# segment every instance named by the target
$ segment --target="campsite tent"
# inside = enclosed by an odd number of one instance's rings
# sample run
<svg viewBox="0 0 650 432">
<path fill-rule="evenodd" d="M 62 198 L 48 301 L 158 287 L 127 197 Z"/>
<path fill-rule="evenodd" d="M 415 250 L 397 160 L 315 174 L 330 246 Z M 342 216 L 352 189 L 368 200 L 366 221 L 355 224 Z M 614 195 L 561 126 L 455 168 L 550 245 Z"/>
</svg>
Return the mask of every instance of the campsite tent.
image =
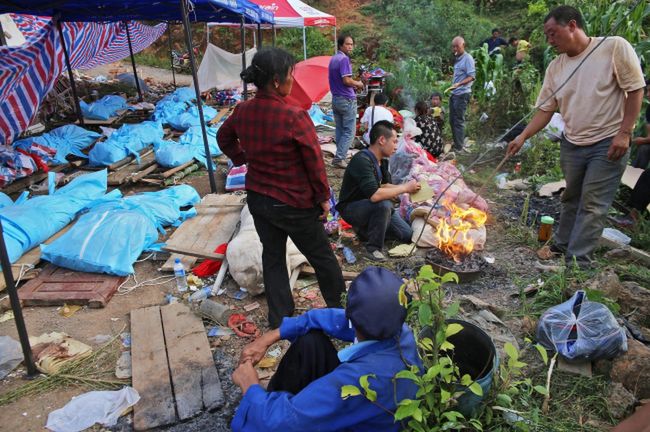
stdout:
<svg viewBox="0 0 650 432">
<path fill-rule="evenodd" d="M 317 27 L 332 26 L 334 31 L 334 38 L 336 44 L 336 18 L 298 0 L 251 0 L 262 9 L 274 13 L 275 23 L 275 27 L 294 28 L 303 28 L 303 43 L 304 59 L 307 60 L 306 45 L 306 27 L 319 26 Z M 218 25 L 224 25 L 224 22 L 218 23 L 210 22 L 207 27 Z M 233 25 L 239 23 L 229 23 Z"/>
</svg>

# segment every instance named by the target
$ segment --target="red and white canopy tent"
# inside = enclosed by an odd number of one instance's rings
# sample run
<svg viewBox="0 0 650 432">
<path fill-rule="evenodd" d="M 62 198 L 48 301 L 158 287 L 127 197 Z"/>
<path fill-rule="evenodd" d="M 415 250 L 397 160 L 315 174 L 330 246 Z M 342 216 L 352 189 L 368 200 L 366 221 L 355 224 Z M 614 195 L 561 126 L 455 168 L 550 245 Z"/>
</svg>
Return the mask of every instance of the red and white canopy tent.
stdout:
<svg viewBox="0 0 650 432">
<path fill-rule="evenodd" d="M 303 45 L 304 59 L 307 59 L 306 46 L 306 27 L 324 27 L 329 26 L 333 27 L 335 46 L 336 53 L 336 17 L 323 12 L 298 0 L 250 0 L 254 3 L 266 10 L 274 14 L 275 24 L 275 28 L 302 28 L 303 32 Z M 225 25 L 222 23 L 208 23 L 208 28 L 213 25 Z"/>
</svg>

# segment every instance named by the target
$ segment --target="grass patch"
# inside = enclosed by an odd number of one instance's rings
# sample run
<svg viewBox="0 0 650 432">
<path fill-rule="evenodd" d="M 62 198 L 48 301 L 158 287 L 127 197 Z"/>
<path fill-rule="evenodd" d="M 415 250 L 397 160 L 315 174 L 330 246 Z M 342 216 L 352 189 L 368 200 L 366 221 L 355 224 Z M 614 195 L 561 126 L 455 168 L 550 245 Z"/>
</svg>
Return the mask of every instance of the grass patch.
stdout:
<svg viewBox="0 0 650 432">
<path fill-rule="evenodd" d="M 136 65 L 142 65 L 154 67 L 164 69 L 171 70 L 171 59 L 169 56 L 165 57 L 160 57 L 154 54 L 144 51 L 142 51 L 134 55 Z"/>
</svg>

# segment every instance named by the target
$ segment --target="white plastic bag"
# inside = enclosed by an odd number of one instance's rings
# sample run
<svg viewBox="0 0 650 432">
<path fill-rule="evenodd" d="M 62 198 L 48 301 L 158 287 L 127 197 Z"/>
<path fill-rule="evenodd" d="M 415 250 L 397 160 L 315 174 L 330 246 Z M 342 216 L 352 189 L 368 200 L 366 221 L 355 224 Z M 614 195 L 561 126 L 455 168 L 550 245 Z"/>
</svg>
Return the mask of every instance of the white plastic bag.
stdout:
<svg viewBox="0 0 650 432">
<path fill-rule="evenodd" d="M 84 430 L 98 423 L 108 427 L 115 425 L 118 419 L 126 409 L 134 405 L 139 401 L 140 397 L 137 391 L 131 387 L 127 386 L 118 391 L 94 391 L 86 393 L 74 398 L 62 408 L 54 411 L 49 414 L 46 428 L 55 432 L 76 432 Z"/>
<path fill-rule="evenodd" d="M 19 342 L 8 336 L 0 336 L 0 379 L 2 379 L 12 371 L 19 364 L 23 361 L 23 355 L 21 346 Z"/>
</svg>

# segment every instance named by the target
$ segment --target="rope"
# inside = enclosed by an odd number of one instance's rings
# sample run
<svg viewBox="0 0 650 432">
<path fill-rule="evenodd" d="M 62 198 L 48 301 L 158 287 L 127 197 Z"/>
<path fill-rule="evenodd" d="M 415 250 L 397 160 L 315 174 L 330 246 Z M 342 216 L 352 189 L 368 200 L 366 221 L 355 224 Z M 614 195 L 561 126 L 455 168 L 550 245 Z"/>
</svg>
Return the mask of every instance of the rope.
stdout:
<svg viewBox="0 0 650 432">
<path fill-rule="evenodd" d="M 126 280 L 118 287 L 117 292 L 118 295 L 125 295 L 131 292 L 140 287 L 147 286 L 153 286 L 162 285 L 174 280 L 175 276 L 171 276 L 167 275 L 158 277 L 144 281 L 138 282 L 135 274 L 128 276 Z M 125 286 L 132 276 L 135 283 L 136 284 L 129 287 Z M 155 282 L 162 279 L 164 280 L 160 282 Z"/>
<path fill-rule="evenodd" d="M 561 85 L 550 95 L 544 100 L 533 108 L 498 138 L 495 142 L 499 142 L 515 128 L 523 122 L 560 91 L 578 71 L 589 57 L 610 37 L 616 32 L 621 24 L 640 3 L 643 0 L 637 0 L 635 4 L 629 9 L 625 15 L 620 18 L 609 34 L 604 36 L 594 48 L 585 55 L 585 56 Z M 429 218 L 433 210 L 447 190 L 463 175 L 461 171 L 439 195 L 429 210 L 425 218 L 425 222 L 422 226 L 422 228 L 407 257 L 411 256 L 415 250 L 423 234 L 426 227 L 426 222 Z M 473 199 L 470 203 L 471 205 L 483 191 L 494 174 L 486 178 Z M 486 151 L 479 155 L 477 159 L 464 170 L 468 171 L 482 159 L 491 149 L 487 149 Z M 506 149 L 506 154 L 494 171 L 495 174 L 511 156 Z"/>
</svg>

